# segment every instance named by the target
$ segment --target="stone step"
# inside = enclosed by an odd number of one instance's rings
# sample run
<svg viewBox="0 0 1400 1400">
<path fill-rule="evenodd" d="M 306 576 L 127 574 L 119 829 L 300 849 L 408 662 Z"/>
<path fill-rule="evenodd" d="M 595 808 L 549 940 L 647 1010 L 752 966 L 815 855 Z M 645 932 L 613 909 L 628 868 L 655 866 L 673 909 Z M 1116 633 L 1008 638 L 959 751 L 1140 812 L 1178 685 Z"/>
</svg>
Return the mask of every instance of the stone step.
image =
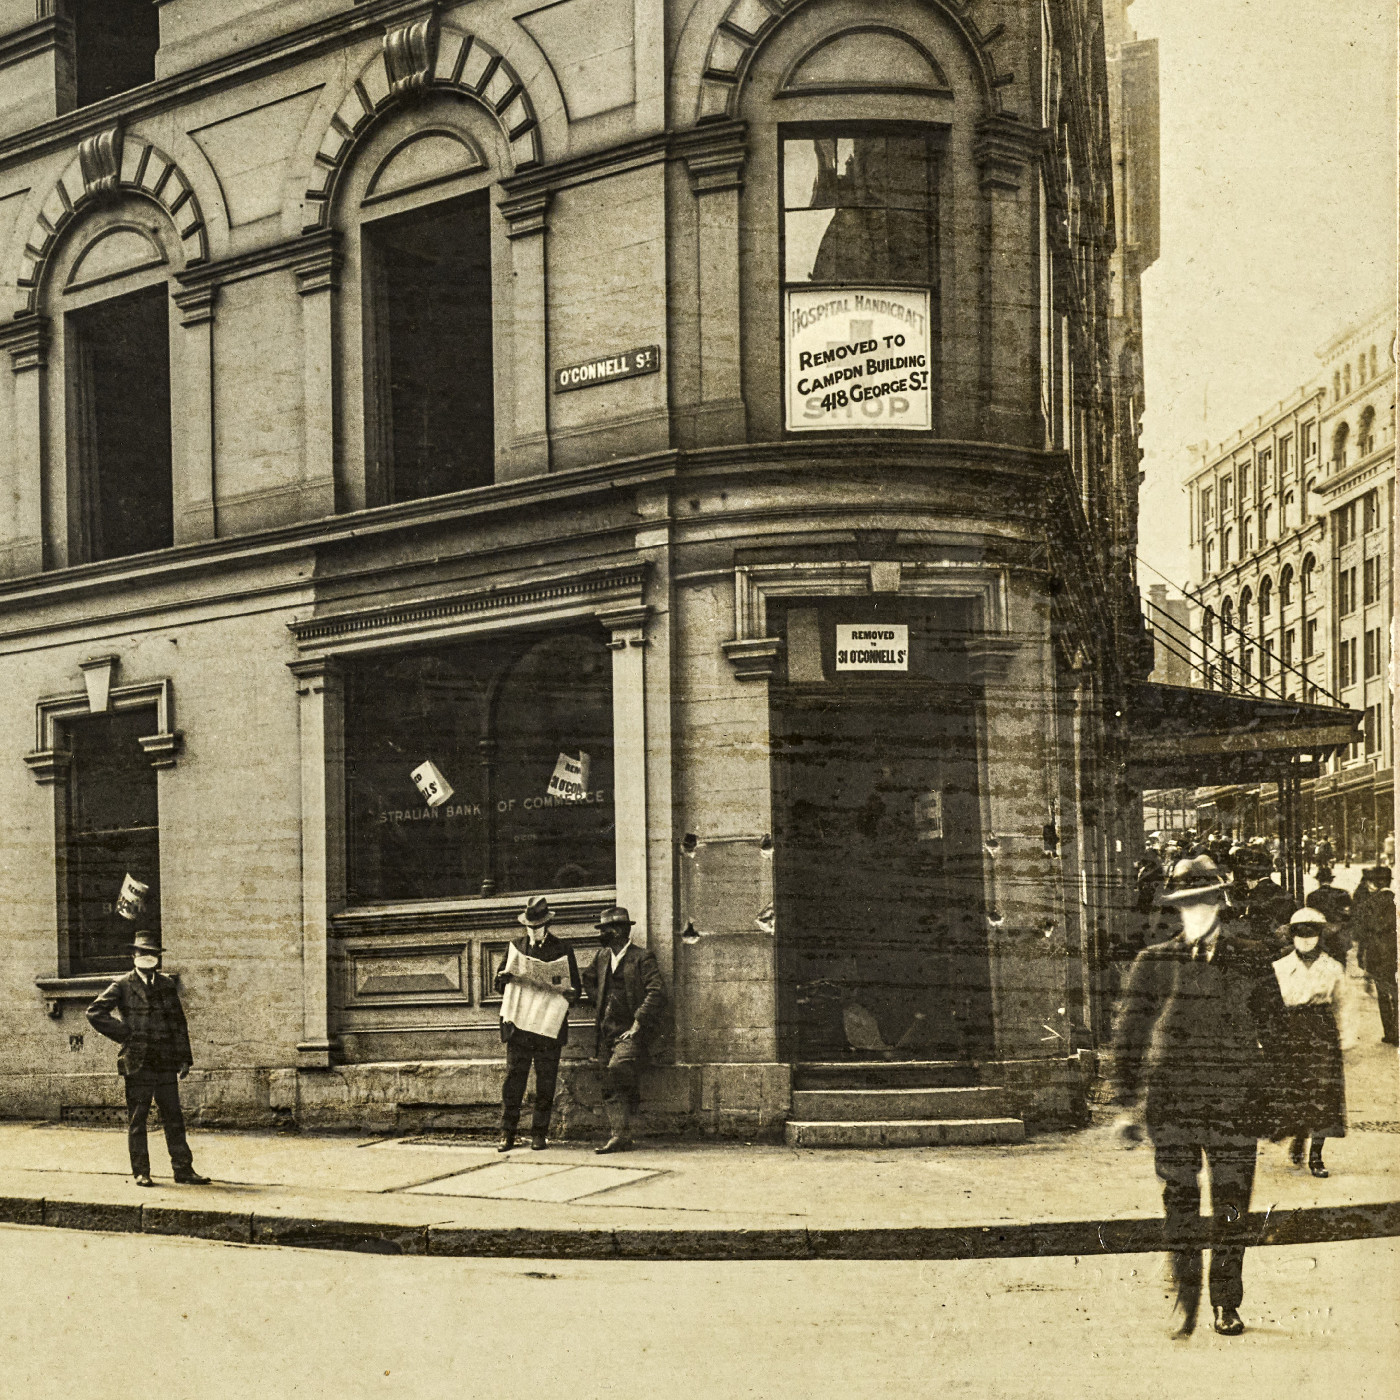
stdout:
<svg viewBox="0 0 1400 1400">
<path fill-rule="evenodd" d="M 799 1062 L 793 1066 L 793 1086 L 799 1090 L 833 1089 L 974 1087 L 980 1083 L 977 1067 L 969 1062 L 958 1060 L 923 1061 L 915 1060 L 850 1060 L 825 1062 Z"/>
<path fill-rule="evenodd" d="M 791 1117 L 805 1121 L 874 1121 L 997 1118 L 1004 1115 L 1003 1092 L 998 1086 L 915 1088 L 803 1089 L 792 1093 Z"/>
<path fill-rule="evenodd" d="M 991 1119 L 959 1119 L 840 1122 L 825 1121 L 811 1122 L 789 1120 L 786 1125 L 786 1141 L 789 1146 L 818 1148 L 831 1147 L 871 1148 L 993 1144 L 1022 1142 L 1025 1135 L 1024 1123 L 1020 1119 L 995 1118 Z"/>
</svg>

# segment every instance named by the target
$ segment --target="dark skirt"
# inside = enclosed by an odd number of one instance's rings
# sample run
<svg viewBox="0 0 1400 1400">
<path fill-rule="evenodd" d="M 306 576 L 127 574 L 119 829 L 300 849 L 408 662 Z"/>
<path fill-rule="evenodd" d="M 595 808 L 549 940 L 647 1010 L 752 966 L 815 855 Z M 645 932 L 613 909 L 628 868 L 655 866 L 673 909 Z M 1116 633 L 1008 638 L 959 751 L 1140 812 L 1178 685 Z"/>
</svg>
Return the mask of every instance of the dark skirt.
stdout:
<svg viewBox="0 0 1400 1400">
<path fill-rule="evenodd" d="M 1275 1058 L 1278 1078 L 1273 1106 L 1277 1114 L 1273 1139 L 1298 1136 L 1335 1137 L 1345 1136 L 1345 1095 L 1343 1061 L 1332 1007 L 1324 1003 L 1287 1008 L 1280 1026 Z"/>
</svg>

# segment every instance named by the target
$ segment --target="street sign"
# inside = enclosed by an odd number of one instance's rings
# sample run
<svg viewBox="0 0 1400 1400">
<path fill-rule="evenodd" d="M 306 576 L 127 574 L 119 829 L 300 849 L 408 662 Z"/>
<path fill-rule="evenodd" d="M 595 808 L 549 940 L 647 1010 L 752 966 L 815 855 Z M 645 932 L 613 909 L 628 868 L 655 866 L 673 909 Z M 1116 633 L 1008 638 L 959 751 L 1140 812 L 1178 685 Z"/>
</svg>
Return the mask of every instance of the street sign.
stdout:
<svg viewBox="0 0 1400 1400">
<path fill-rule="evenodd" d="M 618 352 L 556 370 L 554 378 L 555 393 L 561 393 L 627 378 L 659 372 L 661 365 L 660 346 L 651 345 Z"/>
<path fill-rule="evenodd" d="M 908 672 L 908 626 L 903 624 L 836 624 L 836 671 L 877 672 Z"/>
</svg>

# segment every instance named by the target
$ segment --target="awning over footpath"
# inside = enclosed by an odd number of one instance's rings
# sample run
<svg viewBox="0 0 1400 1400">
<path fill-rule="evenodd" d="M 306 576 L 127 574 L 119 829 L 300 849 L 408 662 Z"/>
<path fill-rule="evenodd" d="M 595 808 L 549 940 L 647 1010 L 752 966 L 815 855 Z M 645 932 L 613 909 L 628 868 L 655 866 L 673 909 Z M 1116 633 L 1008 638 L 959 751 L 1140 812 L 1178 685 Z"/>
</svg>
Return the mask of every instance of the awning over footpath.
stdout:
<svg viewBox="0 0 1400 1400">
<path fill-rule="evenodd" d="M 1143 682 L 1130 688 L 1126 718 L 1129 734 L 1129 780 L 1140 789 L 1203 787 L 1270 782 L 1318 776 L 1323 761 L 1360 738 L 1363 713 L 1346 708 Z"/>
</svg>

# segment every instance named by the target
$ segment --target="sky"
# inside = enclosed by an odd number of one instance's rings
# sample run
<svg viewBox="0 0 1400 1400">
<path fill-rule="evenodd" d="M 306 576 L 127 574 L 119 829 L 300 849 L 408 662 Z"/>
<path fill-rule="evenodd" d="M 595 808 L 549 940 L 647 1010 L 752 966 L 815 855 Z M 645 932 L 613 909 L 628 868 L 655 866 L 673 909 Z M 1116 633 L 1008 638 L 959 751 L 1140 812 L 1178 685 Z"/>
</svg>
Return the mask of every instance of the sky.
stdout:
<svg viewBox="0 0 1400 1400">
<path fill-rule="evenodd" d="M 1317 375 L 1316 350 L 1349 323 L 1397 295 L 1396 0 L 1133 0 L 1127 18 L 1140 39 L 1158 39 L 1161 93 L 1162 257 L 1143 277 L 1146 398 L 1139 557 L 1176 582 L 1191 582 L 1184 480 L 1192 465 L 1191 448 L 1207 440 L 1215 447 Z M 1139 568 L 1140 586 L 1161 581 L 1150 568 Z"/>
</svg>

